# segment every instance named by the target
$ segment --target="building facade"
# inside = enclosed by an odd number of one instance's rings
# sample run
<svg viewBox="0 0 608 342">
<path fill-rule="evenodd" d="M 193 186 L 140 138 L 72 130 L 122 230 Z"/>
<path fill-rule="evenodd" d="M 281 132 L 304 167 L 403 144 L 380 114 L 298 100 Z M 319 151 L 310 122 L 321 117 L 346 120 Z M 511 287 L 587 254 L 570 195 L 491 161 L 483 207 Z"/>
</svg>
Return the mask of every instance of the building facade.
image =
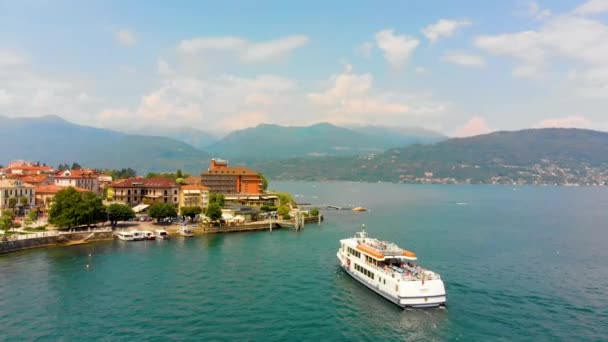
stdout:
<svg viewBox="0 0 608 342">
<path fill-rule="evenodd" d="M 26 211 L 35 207 L 35 187 L 18 179 L 2 179 L 0 182 L 0 216 L 2 210 L 11 209 L 17 211 L 19 215 L 23 215 Z"/>
<path fill-rule="evenodd" d="M 179 203 L 179 187 L 173 178 L 159 177 L 148 178 L 136 177 L 134 178 L 122 179 L 111 183 L 108 187 L 107 198 L 110 201 L 120 202 L 131 206 L 135 206 L 141 204 L 164 203 L 169 203 L 177 206 Z"/>
<path fill-rule="evenodd" d="M 92 192 L 96 194 L 100 194 L 99 177 L 100 176 L 96 171 L 89 169 L 79 169 L 75 170 L 66 170 L 58 171 L 55 175 L 55 184 L 59 186 L 67 187 L 69 186 L 82 188 Z"/>
<path fill-rule="evenodd" d="M 179 192 L 179 208 L 188 206 L 190 207 L 194 206 L 203 208 L 203 209 L 207 207 L 209 200 L 209 188 L 201 185 L 181 185 Z"/>
<path fill-rule="evenodd" d="M 210 163 L 210 168 L 201 174 L 201 181 L 203 185 L 207 187 L 213 192 L 225 194 L 259 194 L 264 192 L 262 178 L 257 172 L 245 167 L 229 167 L 227 161 L 216 159 L 212 159 Z"/>
<path fill-rule="evenodd" d="M 54 200 L 55 196 L 58 192 L 67 188 L 68 187 L 61 186 L 54 184 L 44 185 L 36 186 L 35 191 L 35 201 L 38 211 L 44 215 L 48 212 Z M 73 188 L 79 192 L 86 192 L 90 190 L 77 187 Z"/>
</svg>

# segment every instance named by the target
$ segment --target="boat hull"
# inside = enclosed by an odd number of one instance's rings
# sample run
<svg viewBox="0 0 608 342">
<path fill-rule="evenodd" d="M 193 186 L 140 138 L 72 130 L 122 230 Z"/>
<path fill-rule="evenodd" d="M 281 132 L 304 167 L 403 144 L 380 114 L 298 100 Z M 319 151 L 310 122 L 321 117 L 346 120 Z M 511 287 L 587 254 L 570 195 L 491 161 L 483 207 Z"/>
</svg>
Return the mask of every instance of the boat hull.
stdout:
<svg viewBox="0 0 608 342">
<path fill-rule="evenodd" d="M 340 261 L 341 268 L 354 279 L 360 283 L 392 303 L 404 309 L 407 308 L 430 308 L 434 307 L 445 306 L 446 300 L 446 296 L 443 284 L 441 280 L 433 280 L 434 284 L 430 284 L 439 290 L 421 296 L 417 295 L 409 296 L 392 294 L 381 290 L 379 287 L 369 283 L 363 278 L 351 270 L 341 258 L 340 252 L 338 252 L 337 256 Z M 419 282 L 411 282 L 411 286 Z"/>
</svg>

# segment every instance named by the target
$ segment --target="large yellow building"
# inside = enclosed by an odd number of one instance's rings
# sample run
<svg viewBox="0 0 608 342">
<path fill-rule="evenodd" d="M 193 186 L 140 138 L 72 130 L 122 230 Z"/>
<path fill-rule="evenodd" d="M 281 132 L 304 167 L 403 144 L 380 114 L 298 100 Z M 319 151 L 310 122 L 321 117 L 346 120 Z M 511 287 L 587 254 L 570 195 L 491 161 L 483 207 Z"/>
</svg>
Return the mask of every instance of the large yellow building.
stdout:
<svg viewBox="0 0 608 342">
<path fill-rule="evenodd" d="M 35 207 L 35 187 L 18 179 L 2 179 L 0 182 L 0 216 L 2 210 L 11 209 L 19 210 L 22 215 L 25 211 Z"/>
<path fill-rule="evenodd" d="M 194 206 L 203 208 L 203 209 L 207 207 L 209 199 L 209 188 L 202 185 L 190 184 L 180 186 L 179 195 L 179 208 L 190 206 L 188 207 Z"/>
</svg>

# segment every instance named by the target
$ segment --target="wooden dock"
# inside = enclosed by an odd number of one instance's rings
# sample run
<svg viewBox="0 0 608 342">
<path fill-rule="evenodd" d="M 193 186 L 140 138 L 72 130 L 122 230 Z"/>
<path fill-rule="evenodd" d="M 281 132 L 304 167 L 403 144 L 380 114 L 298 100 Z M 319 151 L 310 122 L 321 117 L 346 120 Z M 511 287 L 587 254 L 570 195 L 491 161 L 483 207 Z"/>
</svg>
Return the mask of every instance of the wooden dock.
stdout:
<svg viewBox="0 0 608 342">
<path fill-rule="evenodd" d="M 266 220 L 266 221 L 250 223 L 246 224 L 233 226 L 211 227 L 203 227 L 202 230 L 195 229 L 195 233 L 197 231 L 201 232 L 205 234 L 214 233 L 246 232 L 251 231 L 258 231 L 280 229 L 292 229 L 297 228 L 294 222 L 290 221 L 282 220 Z M 323 220 L 322 215 L 320 220 L 318 217 L 313 217 L 305 218 L 304 223 L 307 224 L 316 223 Z"/>
</svg>

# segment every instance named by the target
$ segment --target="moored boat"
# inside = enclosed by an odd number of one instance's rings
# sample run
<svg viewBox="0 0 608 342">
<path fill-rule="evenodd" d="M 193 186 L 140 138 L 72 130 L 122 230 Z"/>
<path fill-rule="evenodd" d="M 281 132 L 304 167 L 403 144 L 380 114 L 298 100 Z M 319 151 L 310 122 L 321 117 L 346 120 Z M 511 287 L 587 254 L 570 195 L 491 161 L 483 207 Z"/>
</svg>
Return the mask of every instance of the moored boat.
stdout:
<svg viewBox="0 0 608 342">
<path fill-rule="evenodd" d="M 362 212 L 367 211 L 367 208 L 363 207 L 356 207 L 352 209 L 353 211 Z"/>
<path fill-rule="evenodd" d="M 147 231 L 142 231 L 142 233 L 145 239 L 148 240 L 155 240 L 156 238 L 155 234 L 151 231 L 149 231 L 145 230 Z"/>
<path fill-rule="evenodd" d="M 145 240 L 145 237 L 143 232 L 141 231 L 132 231 L 131 233 L 133 236 L 133 240 L 138 241 Z"/>
<path fill-rule="evenodd" d="M 186 227 L 181 227 L 179 233 L 180 235 L 186 237 L 193 237 L 194 235 L 193 231 L 190 228 Z"/>
<path fill-rule="evenodd" d="M 134 237 L 132 233 L 130 232 L 124 231 L 122 231 L 115 233 L 115 235 L 118 239 L 125 241 L 134 241 Z"/>
<path fill-rule="evenodd" d="M 169 235 L 167 231 L 165 230 L 156 230 L 155 233 L 157 239 L 169 239 Z"/>
<path fill-rule="evenodd" d="M 413 263 L 417 258 L 415 253 L 405 250 L 390 242 L 382 241 L 372 238 L 368 238 L 364 225 L 362 231 L 355 234 L 353 238 L 340 240 L 340 246 L 337 255 L 343 269 L 352 277 L 378 294 L 402 308 L 411 307 L 434 307 L 446 305 L 446 294 L 444 285 L 440 275 Z"/>
</svg>

